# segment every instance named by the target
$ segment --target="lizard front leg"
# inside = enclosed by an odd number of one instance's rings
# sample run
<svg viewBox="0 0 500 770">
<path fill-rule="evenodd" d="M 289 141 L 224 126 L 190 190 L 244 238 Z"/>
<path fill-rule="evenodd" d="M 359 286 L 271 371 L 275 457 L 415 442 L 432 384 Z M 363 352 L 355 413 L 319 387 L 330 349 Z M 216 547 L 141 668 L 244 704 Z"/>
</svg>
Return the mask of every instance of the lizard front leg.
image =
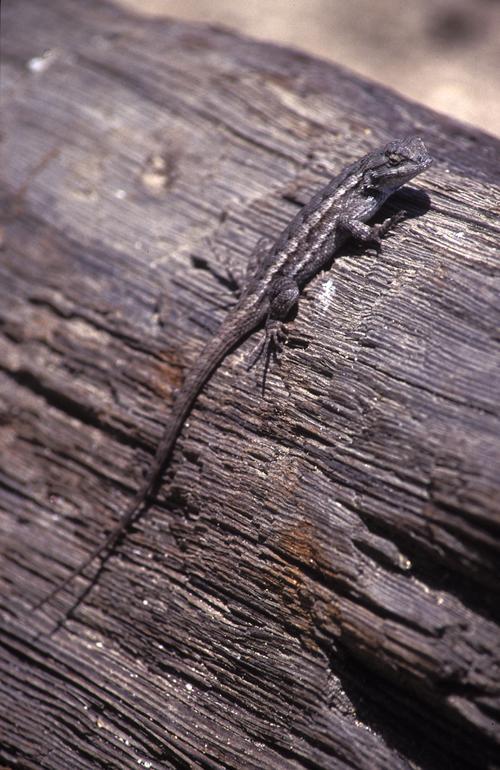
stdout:
<svg viewBox="0 0 500 770">
<path fill-rule="evenodd" d="M 355 238 L 364 242 L 373 241 L 378 244 L 381 244 L 381 239 L 393 226 L 401 221 L 406 215 L 406 211 L 401 211 L 383 221 L 384 222 L 370 226 L 359 220 L 351 218 L 347 215 L 343 215 L 339 218 L 338 227 L 346 231 Z"/>
</svg>

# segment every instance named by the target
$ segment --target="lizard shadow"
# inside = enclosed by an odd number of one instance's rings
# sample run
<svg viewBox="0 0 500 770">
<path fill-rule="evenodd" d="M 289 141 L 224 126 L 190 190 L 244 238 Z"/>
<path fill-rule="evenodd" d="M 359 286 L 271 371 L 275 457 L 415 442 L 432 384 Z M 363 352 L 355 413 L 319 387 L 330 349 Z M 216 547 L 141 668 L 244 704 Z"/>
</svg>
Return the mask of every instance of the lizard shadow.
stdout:
<svg viewBox="0 0 500 770">
<path fill-rule="evenodd" d="M 431 199 L 427 192 L 418 188 L 413 187 L 407 184 L 392 195 L 380 210 L 379 214 L 383 216 L 386 211 L 392 211 L 402 209 L 406 211 L 405 219 L 410 219 L 424 215 L 431 209 Z"/>
</svg>

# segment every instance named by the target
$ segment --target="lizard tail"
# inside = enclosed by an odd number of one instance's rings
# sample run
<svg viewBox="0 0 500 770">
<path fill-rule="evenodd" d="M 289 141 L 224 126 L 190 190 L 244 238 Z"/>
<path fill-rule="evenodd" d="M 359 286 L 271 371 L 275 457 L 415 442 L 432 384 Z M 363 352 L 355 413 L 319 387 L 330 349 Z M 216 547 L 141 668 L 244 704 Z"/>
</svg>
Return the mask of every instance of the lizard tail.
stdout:
<svg viewBox="0 0 500 770">
<path fill-rule="evenodd" d="M 78 576 L 97 558 L 105 552 L 110 552 L 120 538 L 137 518 L 148 502 L 158 483 L 167 462 L 172 452 L 181 429 L 200 391 L 227 354 L 252 332 L 259 324 L 260 319 L 253 314 L 247 314 L 236 323 L 224 324 L 212 340 L 208 342 L 201 354 L 200 362 L 194 365 L 188 374 L 175 399 L 171 417 L 161 439 L 146 477 L 118 522 L 103 542 L 94 548 L 87 557 L 31 609 L 35 611 L 47 603 Z"/>
</svg>

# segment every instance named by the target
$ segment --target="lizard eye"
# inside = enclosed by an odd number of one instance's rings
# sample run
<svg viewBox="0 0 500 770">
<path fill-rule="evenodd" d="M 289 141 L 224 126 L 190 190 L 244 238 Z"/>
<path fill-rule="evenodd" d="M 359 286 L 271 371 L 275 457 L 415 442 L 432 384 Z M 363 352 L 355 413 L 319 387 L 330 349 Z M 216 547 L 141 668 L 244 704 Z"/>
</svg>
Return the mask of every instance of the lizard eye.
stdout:
<svg viewBox="0 0 500 770">
<path fill-rule="evenodd" d="M 399 155 L 392 153 L 390 153 L 387 158 L 390 165 L 394 166 L 400 163 L 401 159 Z"/>
</svg>

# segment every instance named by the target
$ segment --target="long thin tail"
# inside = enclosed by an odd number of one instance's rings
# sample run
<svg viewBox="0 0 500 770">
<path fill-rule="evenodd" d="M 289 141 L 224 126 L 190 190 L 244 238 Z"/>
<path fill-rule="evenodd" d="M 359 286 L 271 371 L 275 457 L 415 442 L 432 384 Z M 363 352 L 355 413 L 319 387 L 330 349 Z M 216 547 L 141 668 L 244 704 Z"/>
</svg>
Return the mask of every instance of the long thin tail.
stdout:
<svg viewBox="0 0 500 770">
<path fill-rule="evenodd" d="M 77 577 L 98 557 L 105 552 L 110 552 L 120 537 L 125 533 L 147 503 L 158 482 L 175 445 L 179 432 L 201 389 L 227 354 L 257 327 L 260 319 L 256 312 L 238 313 L 238 322 L 235 323 L 237 311 L 230 314 L 231 318 L 224 322 L 215 336 L 206 346 L 201 354 L 199 363 L 194 365 L 185 380 L 175 399 L 172 413 L 145 479 L 119 521 L 102 543 L 94 548 L 90 553 L 64 580 L 59 583 L 39 602 L 32 607 L 34 611 L 47 603 Z"/>
</svg>

